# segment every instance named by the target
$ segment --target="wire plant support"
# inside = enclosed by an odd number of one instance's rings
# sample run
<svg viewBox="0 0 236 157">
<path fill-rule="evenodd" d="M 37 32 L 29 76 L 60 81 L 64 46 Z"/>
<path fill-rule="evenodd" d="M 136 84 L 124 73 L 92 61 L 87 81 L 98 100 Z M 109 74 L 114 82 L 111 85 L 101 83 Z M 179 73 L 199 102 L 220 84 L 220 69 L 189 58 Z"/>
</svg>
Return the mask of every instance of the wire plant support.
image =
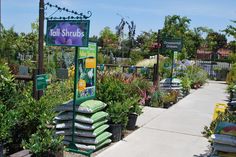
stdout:
<svg viewBox="0 0 236 157">
<path fill-rule="evenodd" d="M 77 11 L 71 10 L 67 8 L 58 6 L 59 5 L 56 5 L 52 4 L 48 2 L 43 6 L 45 6 L 45 10 L 46 10 L 49 8 L 47 7 L 56 9 L 51 15 L 45 18 L 47 20 L 74 20 L 78 19 L 82 20 L 85 19 L 85 20 L 90 18 L 92 16 L 92 12 L 91 11 L 87 11 L 87 14 L 86 15 L 82 13 L 80 13 Z M 72 14 L 73 14 L 73 16 L 61 17 L 62 16 L 58 17 L 54 17 L 53 15 L 57 13 L 58 12 L 66 12 Z"/>
</svg>

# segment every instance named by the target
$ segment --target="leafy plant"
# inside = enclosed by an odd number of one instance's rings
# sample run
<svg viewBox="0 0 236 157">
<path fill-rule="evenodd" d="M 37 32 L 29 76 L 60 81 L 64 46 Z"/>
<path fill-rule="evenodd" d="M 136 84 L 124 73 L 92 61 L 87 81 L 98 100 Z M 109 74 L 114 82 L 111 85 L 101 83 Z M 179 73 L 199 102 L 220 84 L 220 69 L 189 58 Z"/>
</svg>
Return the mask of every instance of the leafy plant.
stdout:
<svg viewBox="0 0 236 157">
<path fill-rule="evenodd" d="M 10 140 L 11 134 L 11 130 L 17 121 L 17 112 L 13 110 L 7 110 L 7 107 L 0 102 L 0 125 L 1 123 L 0 128 L 0 143 L 3 142 L 7 142 L 5 141 L 9 142 Z"/>
<path fill-rule="evenodd" d="M 236 83 L 236 63 L 234 64 L 233 64 L 230 70 L 230 71 L 227 76 L 226 81 L 228 84 L 235 83 Z"/>
<path fill-rule="evenodd" d="M 177 98 L 179 94 L 178 91 L 172 90 L 168 92 L 163 95 L 163 103 L 176 103 L 177 102 Z"/>
<path fill-rule="evenodd" d="M 134 97 L 129 98 L 124 102 L 125 106 L 126 104 L 129 105 L 129 113 L 134 113 L 138 115 L 142 114 L 142 108 L 139 102 L 139 97 L 138 96 L 134 96 Z"/>
<path fill-rule="evenodd" d="M 190 79 L 186 76 L 185 76 L 181 78 L 181 83 L 182 89 L 184 93 L 189 93 L 189 92 L 191 88 L 191 83 Z"/>
<path fill-rule="evenodd" d="M 125 88 L 125 84 L 120 80 L 113 76 L 104 75 L 102 79 L 98 81 L 97 86 L 97 98 L 102 101 L 108 104 L 112 104 L 117 101 L 122 102 L 127 98 L 127 96 L 124 90 Z"/>
<path fill-rule="evenodd" d="M 164 94 L 163 96 L 164 93 L 160 91 L 156 91 L 152 94 L 151 99 L 151 106 L 154 107 L 163 107 L 163 98 Z"/>
<path fill-rule="evenodd" d="M 110 119 L 111 122 L 115 124 L 123 124 L 121 125 L 126 126 L 128 121 L 129 105 L 128 103 L 124 103 L 126 104 L 119 102 L 114 102 L 114 103 L 109 105 L 107 109 L 108 110 L 106 110 L 109 115 Z"/>
<path fill-rule="evenodd" d="M 14 108 L 16 101 L 15 96 L 17 95 L 16 90 L 16 84 L 14 83 L 14 79 L 7 64 L 5 63 L 1 63 L 0 66 L 0 102 L 1 100 L 3 104 L 6 105 L 7 109 L 11 109 Z"/>
<path fill-rule="evenodd" d="M 32 135 L 29 141 L 30 142 L 23 141 L 23 145 L 25 149 L 29 149 L 36 157 L 41 157 L 45 154 L 54 153 L 58 153 L 56 152 L 62 151 L 63 147 L 62 144 L 62 140 L 63 138 L 59 136 L 55 138 L 55 134 L 53 130 L 51 129 L 50 129 L 44 125 L 40 125 L 38 128 L 37 132 L 33 134 Z"/>
</svg>

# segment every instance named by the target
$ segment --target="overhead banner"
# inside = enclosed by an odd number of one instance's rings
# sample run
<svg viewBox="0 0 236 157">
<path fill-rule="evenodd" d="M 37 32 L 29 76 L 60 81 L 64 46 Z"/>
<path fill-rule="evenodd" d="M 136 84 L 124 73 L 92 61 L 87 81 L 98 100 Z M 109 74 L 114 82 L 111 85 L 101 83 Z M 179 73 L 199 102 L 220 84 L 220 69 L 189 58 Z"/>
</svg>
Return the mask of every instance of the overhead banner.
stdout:
<svg viewBox="0 0 236 157">
<path fill-rule="evenodd" d="M 47 24 L 46 41 L 47 45 L 52 46 L 68 46 L 87 47 L 88 45 L 89 33 L 89 29 L 90 21 L 88 20 L 49 20 L 48 19 Z"/>
</svg>

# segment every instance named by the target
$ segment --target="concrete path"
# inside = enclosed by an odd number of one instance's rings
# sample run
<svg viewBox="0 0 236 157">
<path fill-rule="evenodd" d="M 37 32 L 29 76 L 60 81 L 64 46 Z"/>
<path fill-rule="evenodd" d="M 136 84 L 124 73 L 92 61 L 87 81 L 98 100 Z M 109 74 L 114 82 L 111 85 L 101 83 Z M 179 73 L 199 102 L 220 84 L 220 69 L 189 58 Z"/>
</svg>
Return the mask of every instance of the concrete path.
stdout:
<svg viewBox="0 0 236 157">
<path fill-rule="evenodd" d="M 200 89 L 197 90 L 180 101 L 169 109 L 145 108 L 144 114 L 139 117 L 138 124 L 140 127 L 139 129 L 131 134 L 123 140 L 113 145 L 109 148 L 97 155 L 97 157 L 199 157 L 207 151 L 209 144 L 206 138 L 202 137 L 202 133 L 204 126 L 209 125 L 212 119 L 213 112 L 215 103 L 225 102 L 227 93 L 226 95 L 225 91 L 226 85 L 222 82 L 217 82 L 211 81 Z"/>
</svg>

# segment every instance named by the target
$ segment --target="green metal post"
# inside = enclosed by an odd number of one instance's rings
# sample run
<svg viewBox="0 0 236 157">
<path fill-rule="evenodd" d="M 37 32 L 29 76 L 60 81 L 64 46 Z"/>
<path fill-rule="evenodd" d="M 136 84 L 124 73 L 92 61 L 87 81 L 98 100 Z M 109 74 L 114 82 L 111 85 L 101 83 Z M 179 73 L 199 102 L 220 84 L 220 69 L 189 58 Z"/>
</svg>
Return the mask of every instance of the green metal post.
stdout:
<svg viewBox="0 0 236 157">
<path fill-rule="evenodd" d="M 72 141 L 73 145 L 75 143 L 74 140 L 75 124 L 75 118 L 76 114 L 75 110 L 76 104 L 76 99 L 77 95 L 76 90 L 77 86 L 78 74 L 78 52 L 79 48 L 77 46 L 75 49 L 75 65 L 74 80 L 74 92 L 73 107 L 73 114 L 72 129 Z"/>
</svg>

